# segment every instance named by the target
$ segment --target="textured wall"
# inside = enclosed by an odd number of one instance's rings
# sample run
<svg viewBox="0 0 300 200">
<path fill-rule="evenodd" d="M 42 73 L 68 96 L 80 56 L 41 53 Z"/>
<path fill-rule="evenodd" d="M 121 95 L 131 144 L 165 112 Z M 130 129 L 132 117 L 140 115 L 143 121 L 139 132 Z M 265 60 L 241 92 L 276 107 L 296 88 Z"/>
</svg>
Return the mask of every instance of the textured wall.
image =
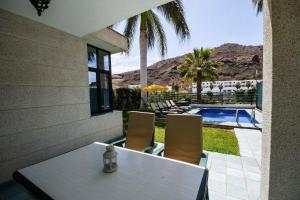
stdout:
<svg viewBox="0 0 300 200">
<path fill-rule="evenodd" d="M 265 32 L 264 55 L 263 115 L 264 119 L 263 125 L 262 158 L 262 171 L 261 194 L 261 199 L 280 200 L 299 200 L 300 198 L 300 116 L 300 18 L 300 0 L 275 0 L 277 1 L 267 0 L 264 6 L 264 28 Z"/>
<path fill-rule="evenodd" d="M 9 13 L 0 9 L 0 126 L 0 182 L 7 180 L 15 170 L 88 144 L 94 141 L 103 141 L 122 134 L 122 116 L 121 112 L 115 112 L 93 117 L 90 116 L 89 94 L 87 66 L 87 51 L 86 43 L 81 39 L 30 20 Z"/>
</svg>

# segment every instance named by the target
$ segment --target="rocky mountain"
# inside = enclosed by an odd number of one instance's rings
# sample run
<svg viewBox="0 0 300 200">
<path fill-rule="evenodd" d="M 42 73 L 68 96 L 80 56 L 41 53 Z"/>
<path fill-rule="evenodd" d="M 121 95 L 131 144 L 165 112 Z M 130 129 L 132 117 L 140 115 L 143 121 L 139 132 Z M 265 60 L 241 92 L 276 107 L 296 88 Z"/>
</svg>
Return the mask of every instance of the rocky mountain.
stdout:
<svg viewBox="0 0 300 200">
<path fill-rule="evenodd" d="M 262 79 L 262 70 L 263 50 L 263 46 L 245 46 L 237 44 L 225 44 L 215 48 L 211 57 L 211 60 L 223 62 L 223 66 L 218 69 L 219 80 L 238 80 L 255 79 L 255 78 Z M 176 82 L 181 81 L 180 75 L 178 71 L 177 72 L 177 67 L 182 64 L 184 56 L 185 55 L 177 57 L 168 59 L 160 61 L 148 67 L 148 84 L 154 84 L 152 83 L 164 85 L 170 84 L 175 81 Z M 131 84 L 139 84 L 139 70 L 135 70 L 127 72 L 113 75 L 113 88 L 126 87 Z M 260 72 L 256 75 L 256 71 Z"/>
</svg>

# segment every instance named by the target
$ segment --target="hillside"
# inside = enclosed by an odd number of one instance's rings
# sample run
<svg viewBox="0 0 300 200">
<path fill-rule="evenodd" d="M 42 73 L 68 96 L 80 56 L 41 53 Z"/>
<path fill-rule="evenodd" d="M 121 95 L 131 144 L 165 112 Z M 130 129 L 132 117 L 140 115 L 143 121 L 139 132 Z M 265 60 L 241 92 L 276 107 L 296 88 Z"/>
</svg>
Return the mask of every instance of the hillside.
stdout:
<svg viewBox="0 0 300 200">
<path fill-rule="evenodd" d="M 215 48 L 213 53 L 211 59 L 216 61 L 220 61 L 224 63 L 224 65 L 218 69 L 219 76 L 219 80 L 237 80 L 254 79 L 256 75 L 256 69 L 261 73 L 262 72 L 263 46 L 246 46 L 235 44 L 225 44 Z M 181 63 L 182 65 L 184 55 L 177 57 L 168 59 L 160 61 L 148 67 L 148 83 L 150 84 L 154 83 L 164 85 L 170 84 L 173 80 L 180 81 L 180 77 L 177 68 Z M 126 87 L 130 84 L 139 84 L 139 70 L 135 70 L 119 74 L 113 75 L 113 88 Z M 258 78 L 262 78 L 261 74 Z"/>
</svg>

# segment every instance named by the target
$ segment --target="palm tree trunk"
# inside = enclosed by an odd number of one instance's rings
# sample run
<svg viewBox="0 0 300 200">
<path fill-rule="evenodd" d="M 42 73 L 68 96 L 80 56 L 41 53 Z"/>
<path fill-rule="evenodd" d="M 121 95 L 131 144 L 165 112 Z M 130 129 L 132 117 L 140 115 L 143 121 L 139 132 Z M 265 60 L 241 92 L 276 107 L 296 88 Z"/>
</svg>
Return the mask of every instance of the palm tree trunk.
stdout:
<svg viewBox="0 0 300 200">
<path fill-rule="evenodd" d="M 201 103 L 201 99 L 202 85 L 202 73 L 203 72 L 199 71 L 197 73 L 197 99 L 198 103 Z"/>
<path fill-rule="evenodd" d="M 147 45 L 147 34 L 145 30 L 141 30 L 143 31 L 140 31 L 140 68 L 140 82 L 141 88 L 143 88 L 147 86 Z M 141 103 L 140 108 L 143 109 L 145 104 L 147 103 L 147 93 L 145 92 L 141 92 Z"/>
</svg>

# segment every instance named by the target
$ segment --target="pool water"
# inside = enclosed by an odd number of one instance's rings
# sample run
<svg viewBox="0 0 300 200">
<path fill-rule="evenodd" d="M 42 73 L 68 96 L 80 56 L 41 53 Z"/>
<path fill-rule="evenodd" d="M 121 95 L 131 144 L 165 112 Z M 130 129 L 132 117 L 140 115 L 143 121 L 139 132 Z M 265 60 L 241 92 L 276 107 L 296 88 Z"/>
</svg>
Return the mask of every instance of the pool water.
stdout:
<svg viewBox="0 0 300 200">
<path fill-rule="evenodd" d="M 234 109 L 230 109 L 212 108 L 203 108 L 205 109 L 201 109 L 197 114 L 201 115 L 203 117 L 203 121 L 206 122 L 215 122 L 219 123 L 226 122 L 236 122 L 236 110 Z M 239 118 L 239 123 L 252 123 L 250 114 L 244 110 L 238 110 Z M 257 123 L 257 121 L 254 122 Z"/>
</svg>

